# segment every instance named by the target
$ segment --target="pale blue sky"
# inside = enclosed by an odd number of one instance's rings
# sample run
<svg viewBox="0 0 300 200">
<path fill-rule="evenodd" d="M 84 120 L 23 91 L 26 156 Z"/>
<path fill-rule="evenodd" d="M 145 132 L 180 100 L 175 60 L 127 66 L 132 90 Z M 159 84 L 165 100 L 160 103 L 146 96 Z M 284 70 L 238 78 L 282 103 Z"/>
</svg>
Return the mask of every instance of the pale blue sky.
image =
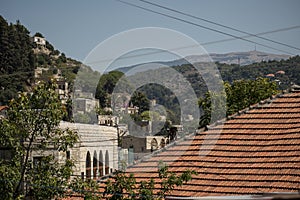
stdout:
<svg viewBox="0 0 300 200">
<path fill-rule="evenodd" d="M 51 43 L 58 49 L 63 52 L 68 56 L 82 61 L 93 48 L 98 44 L 109 37 L 120 32 L 130 29 L 150 26 L 168 28 L 181 32 L 191 37 L 200 43 L 204 43 L 229 38 L 230 37 L 177 21 L 126 5 L 114 0 L 91 0 L 87 1 L 71 0 L 65 0 L 61 1 L 55 0 L 48 1 L 28 0 L 24 1 L 20 0 L 0 0 L 0 14 L 10 22 L 14 22 L 19 19 L 29 30 L 33 34 L 40 31 L 46 38 Z M 300 0 L 183 0 L 169 0 L 161 1 L 155 0 L 153 2 L 213 21 L 245 31 L 250 32 L 254 34 L 283 28 L 293 26 L 300 25 Z M 219 53 L 254 50 L 255 45 L 243 41 L 238 40 L 229 42 L 203 46 L 210 53 Z M 287 31 L 265 35 L 263 36 L 274 40 L 289 44 L 300 48 L 300 29 L 295 29 Z M 243 34 L 238 33 L 206 23 L 175 14 L 177 17 L 181 17 L 199 24 L 240 36 Z M 300 54 L 300 51 L 254 38 L 250 39 L 295 54 Z M 151 6 L 135 0 L 124 0 L 126 1 L 169 14 L 173 13 Z M 256 50 L 274 53 L 282 54 L 282 52 L 275 51 L 258 45 Z"/>
</svg>

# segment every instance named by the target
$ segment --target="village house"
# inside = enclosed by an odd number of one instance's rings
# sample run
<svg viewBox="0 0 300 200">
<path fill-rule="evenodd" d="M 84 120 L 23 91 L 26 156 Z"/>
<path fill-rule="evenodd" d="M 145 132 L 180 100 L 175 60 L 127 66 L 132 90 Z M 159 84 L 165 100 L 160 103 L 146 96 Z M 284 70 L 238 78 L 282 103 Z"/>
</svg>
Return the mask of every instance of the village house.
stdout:
<svg viewBox="0 0 300 200">
<path fill-rule="evenodd" d="M 121 145 L 122 149 L 126 149 L 128 152 L 128 165 L 129 165 L 133 164 L 135 160 L 137 160 L 141 159 L 146 155 L 150 154 L 150 153 L 162 148 L 164 148 L 168 143 L 169 145 L 169 138 L 164 136 L 151 136 L 139 137 L 131 135 L 127 135 L 122 138 L 122 143 Z"/>
<path fill-rule="evenodd" d="M 47 49 L 46 44 L 47 41 L 46 40 L 44 37 L 37 36 L 33 36 L 32 38 L 32 42 L 35 44 L 35 48 L 33 48 L 34 53 L 43 53 L 49 55 L 51 53 L 49 49 Z"/>
<path fill-rule="evenodd" d="M 75 167 L 74 171 L 73 176 L 79 176 L 83 178 L 92 179 L 90 178 L 97 179 L 103 176 L 111 173 L 118 169 L 118 151 L 117 128 L 115 127 L 86 124 L 63 122 L 61 121 L 60 128 L 70 128 L 78 132 L 79 136 L 79 142 L 66 154 L 61 157 L 63 159 L 73 159 L 75 162 Z"/>
</svg>

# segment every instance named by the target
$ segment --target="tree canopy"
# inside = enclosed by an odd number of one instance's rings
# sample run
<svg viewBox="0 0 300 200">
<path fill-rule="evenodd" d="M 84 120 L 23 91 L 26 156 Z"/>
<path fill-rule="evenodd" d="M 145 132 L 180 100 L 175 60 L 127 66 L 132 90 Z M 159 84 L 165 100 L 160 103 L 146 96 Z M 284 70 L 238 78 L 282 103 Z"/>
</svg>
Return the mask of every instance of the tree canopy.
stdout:
<svg viewBox="0 0 300 200">
<path fill-rule="evenodd" d="M 198 104 L 202 109 L 202 115 L 199 123 L 200 127 L 204 127 L 210 123 L 214 123 L 216 120 L 220 120 L 221 114 L 219 113 L 226 111 L 226 116 L 231 115 L 243 109 L 270 97 L 278 92 L 276 83 L 266 78 L 259 78 L 255 80 L 240 80 L 234 81 L 231 85 L 228 81 L 224 83 L 225 93 L 218 93 L 207 92 L 203 98 L 199 98 Z M 214 99 L 215 103 L 212 103 L 212 99 Z M 212 117 L 213 114 L 217 116 Z M 213 104 L 216 107 L 212 107 Z"/>
<path fill-rule="evenodd" d="M 10 99 L 16 97 L 18 91 L 25 91 L 25 88 L 29 86 L 34 74 L 34 56 L 32 48 L 32 43 L 30 39 L 29 32 L 18 20 L 16 24 L 8 24 L 4 18 L 0 15 L 0 92 L 0 104 L 7 104 Z"/>
<path fill-rule="evenodd" d="M 158 177 L 160 180 L 157 184 L 152 177 L 147 181 L 145 180 L 138 182 L 137 181 L 133 174 L 128 174 L 123 170 L 116 173 L 112 180 L 108 180 L 105 188 L 104 197 L 111 200 L 117 200 L 134 199 L 145 200 L 164 199 L 167 195 L 171 193 L 175 186 L 181 186 L 186 183 L 192 180 L 192 176 L 198 174 L 192 170 L 187 170 L 180 174 L 176 174 L 173 172 L 169 171 L 168 166 L 160 162 L 158 166 Z M 159 186 L 155 185 L 158 184 Z"/>
<path fill-rule="evenodd" d="M 110 102 L 111 95 L 113 92 L 116 85 L 120 78 L 124 75 L 122 72 L 116 71 L 112 71 L 106 74 L 104 74 L 100 77 L 96 90 L 95 98 L 99 99 L 99 103 L 102 108 L 107 107 L 111 107 Z"/>
<path fill-rule="evenodd" d="M 32 89 L 32 93 L 21 93 L 17 98 L 10 101 L 9 107 L 7 113 L 7 117 L 0 121 L 0 146 L 7 156 L 6 158 L 1 158 L 0 163 L 0 193 L 4 199 L 16 199 L 20 197 L 30 196 L 36 199 L 50 199 L 56 196 L 64 195 L 64 190 L 72 173 L 73 162 L 66 159 L 64 163 L 57 160 L 59 153 L 65 153 L 78 141 L 78 134 L 72 130 L 59 128 L 59 124 L 65 114 L 58 95 L 55 90 L 57 85 L 50 83 L 41 83 Z M 37 157 L 33 157 L 34 152 L 38 152 Z"/>
</svg>

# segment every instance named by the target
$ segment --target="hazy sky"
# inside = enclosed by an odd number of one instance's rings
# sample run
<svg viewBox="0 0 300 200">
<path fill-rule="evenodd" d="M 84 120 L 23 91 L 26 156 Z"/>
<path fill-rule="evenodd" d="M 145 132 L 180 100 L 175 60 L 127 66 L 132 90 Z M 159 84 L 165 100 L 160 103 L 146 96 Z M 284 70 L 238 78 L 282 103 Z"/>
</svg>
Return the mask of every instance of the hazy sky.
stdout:
<svg viewBox="0 0 300 200">
<path fill-rule="evenodd" d="M 133 7 L 124 4 L 114 0 L 90 0 L 86 1 L 72 0 L 65 0 L 61 1 L 55 0 L 42 1 L 34 0 L 0 0 L 0 14 L 9 22 L 14 22 L 19 19 L 29 30 L 33 34 L 40 31 L 52 45 L 68 56 L 82 61 L 95 46 L 112 35 L 134 28 L 149 27 L 160 27 L 172 29 L 186 34 L 200 43 L 205 43 L 230 38 L 230 37 L 198 27 L 168 18 Z M 160 1 L 156 0 L 151 2 L 153 2 L 228 26 L 232 27 L 255 34 L 263 32 L 275 30 L 288 27 L 300 25 L 300 0 L 294 0 L 179 0 L 168 0 Z M 220 53 L 240 51 L 249 51 L 254 50 L 255 45 L 241 40 L 232 41 L 208 45 L 203 46 L 209 53 Z M 294 46 L 300 48 L 300 28 L 291 30 L 264 35 L 264 37 Z M 231 34 L 242 36 L 242 34 L 201 21 L 183 16 L 151 6 L 137 0 L 123 0 L 125 1 L 168 14 L 171 14 L 177 17 Z M 268 42 L 256 38 L 248 38 L 254 41 L 295 54 L 300 54 L 299 50 L 297 50 Z M 256 50 L 281 54 L 281 52 L 256 45 Z"/>
</svg>

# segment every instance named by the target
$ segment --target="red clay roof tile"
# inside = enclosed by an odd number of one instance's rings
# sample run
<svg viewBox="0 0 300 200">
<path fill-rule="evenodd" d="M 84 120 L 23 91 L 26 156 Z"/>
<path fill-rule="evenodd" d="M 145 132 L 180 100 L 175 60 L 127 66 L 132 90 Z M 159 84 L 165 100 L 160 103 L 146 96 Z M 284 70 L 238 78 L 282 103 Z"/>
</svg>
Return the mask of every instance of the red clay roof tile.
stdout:
<svg viewBox="0 0 300 200">
<path fill-rule="evenodd" d="M 168 147 L 164 151 L 155 154 L 150 158 L 128 168 L 127 173 L 133 173 L 138 180 L 142 180 L 154 178 L 157 183 L 159 182 L 157 171 L 158 161 L 162 161 L 168 164 L 170 171 L 180 173 L 188 169 L 197 171 L 198 175 L 194 177 L 192 181 L 181 187 L 176 187 L 171 195 L 176 196 L 208 196 L 241 195 L 262 193 L 269 192 L 298 192 L 300 183 L 300 92 L 292 92 L 294 93 L 285 94 L 264 105 L 258 105 L 245 113 L 235 117 L 231 120 L 226 121 L 223 125 L 212 127 L 208 131 L 197 134 Z"/>
</svg>

